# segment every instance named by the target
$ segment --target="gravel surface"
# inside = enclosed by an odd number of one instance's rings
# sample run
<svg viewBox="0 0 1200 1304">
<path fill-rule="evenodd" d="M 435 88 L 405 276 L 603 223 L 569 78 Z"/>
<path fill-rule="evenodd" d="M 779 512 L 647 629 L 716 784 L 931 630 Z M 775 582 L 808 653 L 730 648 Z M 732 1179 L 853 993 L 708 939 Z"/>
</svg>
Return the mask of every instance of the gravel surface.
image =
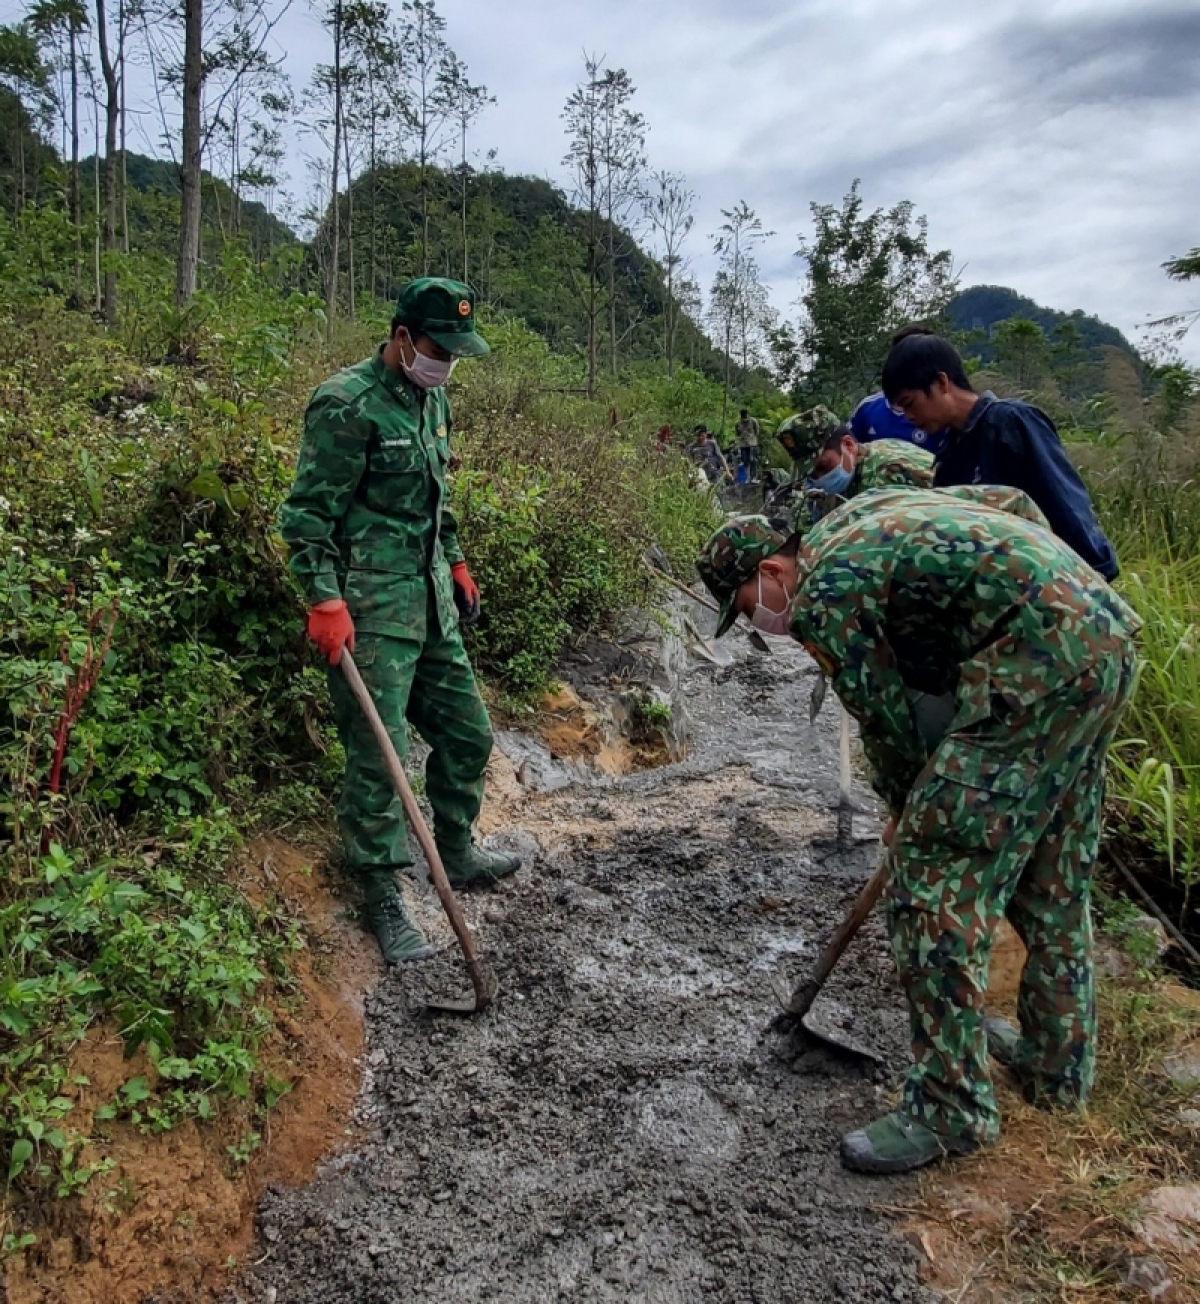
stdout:
<svg viewBox="0 0 1200 1304">
<path fill-rule="evenodd" d="M 862 844 L 846 852 L 835 845 L 837 704 L 831 697 L 814 727 L 807 722 L 814 666 L 790 644 L 766 658 L 730 637 L 725 668 L 698 661 L 673 676 L 692 746 L 686 762 L 619 781 L 558 781 L 547 757 L 540 789 L 513 800 L 509 839 L 533 855 L 517 877 L 468 901 L 469 918 L 502 983 L 498 1003 L 479 1019 L 424 1015 L 419 1002 L 429 987 L 463 988 L 465 976 L 453 952 L 391 973 L 370 998 L 360 1138 L 303 1190 L 268 1193 L 260 1209 L 258 1266 L 237 1292 L 240 1300 L 298 1304 L 403 1304 L 458 1300 L 691 1302 L 925 1301 L 913 1254 L 884 1211 L 912 1201 L 909 1181 L 855 1178 L 838 1164 L 838 1137 L 885 1110 L 906 1060 L 903 1008 L 879 918 L 870 920 L 830 984 L 825 1013 L 883 1056 L 884 1068 L 847 1059 L 768 1028 L 776 1008 L 768 978 L 781 961 L 798 978 L 874 867 L 878 819 L 859 817 Z"/>
</svg>

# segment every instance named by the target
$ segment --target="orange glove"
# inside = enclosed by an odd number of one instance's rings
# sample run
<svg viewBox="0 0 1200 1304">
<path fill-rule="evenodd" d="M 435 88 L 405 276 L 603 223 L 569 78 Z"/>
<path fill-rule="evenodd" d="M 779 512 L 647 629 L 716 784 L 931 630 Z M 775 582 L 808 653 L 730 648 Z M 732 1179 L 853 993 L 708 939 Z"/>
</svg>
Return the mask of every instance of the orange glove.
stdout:
<svg viewBox="0 0 1200 1304">
<path fill-rule="evenodd" d="M 451 566 L 451 572 L 455 588 L 455 602 L 464 623 L 473 624 L 477 621 L 480 613 L 480 591 L 471 576 L 464 560 Z"/>
<path fill-rule="evenodd" d="M 338 665 L 344 646 L 352 652 L 355 644 L 355 632 L 346 602 L 340 598 L 316 604 L 310 609 L 306 624 L 307 635 L 314 642 L 331 665 Z"/>
</svg>

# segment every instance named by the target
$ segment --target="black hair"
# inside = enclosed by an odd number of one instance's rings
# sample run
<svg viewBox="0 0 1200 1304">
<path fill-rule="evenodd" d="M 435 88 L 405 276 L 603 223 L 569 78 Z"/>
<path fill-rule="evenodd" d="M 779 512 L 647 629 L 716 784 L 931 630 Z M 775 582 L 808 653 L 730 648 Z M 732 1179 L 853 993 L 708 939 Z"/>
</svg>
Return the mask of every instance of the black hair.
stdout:
<svg viewBox="0 0 1200 1304">
<path fill-rule="evenodd" d="M 789 558 L 793 558 L 797 556 L 801 542 L 801 535 L 797 532 L 793 532 L 774 555 Z"/>
<path fill-rule="evenodd" d="M 903 390 L 917 390 L 928 393 L 941 375 L 945 375 L 951 384 L 957 388 L 973 392 L 960 355 L 947 339 L 933 334 L 912 334 L 893 346 L 884 364 L 882 375 L 882 386 L 885 397 L 893 402 Z"/>
<path fill-rule="evenodd" d="M 693 434 L 705 433 L 707 431 L 707 427 L 703 424 L 697 424 L 693 429 Z"/>
<path fill-rule="evenodd" d="M 423 333 L 420 324 L 416 323 L 402 315 L 398 314 L 392 317 L 389 338 L 394 337 L 397 329 L 401 327 L 405 328 L 414 344 Z"/>
<path fill-rule="evenodd" d="M 931 336 L 937 334 L 933 328 L 920 323 L 911 323 L 897 330 L 891 337 L 891 342 L 893 346 L 905 339 L 915 336 Z"/>
<path fill-rule="evenodd" d="M 821 446 L 820 452 L 831 450 L 840 450 L 842 440 L 848 437 L 854 438 L 853 433 L 849 425 L 843 423 L 828 432 Z"/>
<path fill-rule="evenodd" d="M 744 417 L 748 416 L 748 409 L 742 408 L 740 411 L 740 416 Z"/>
</svg>

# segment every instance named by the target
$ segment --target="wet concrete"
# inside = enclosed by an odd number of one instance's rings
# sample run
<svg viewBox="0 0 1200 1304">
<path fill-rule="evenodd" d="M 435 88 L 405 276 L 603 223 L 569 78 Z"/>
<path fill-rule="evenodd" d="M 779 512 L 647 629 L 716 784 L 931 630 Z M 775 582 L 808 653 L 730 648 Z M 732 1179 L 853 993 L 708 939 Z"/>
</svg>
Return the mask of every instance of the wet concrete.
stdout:
<svg viewBox="0 0 1200 1304">
<path fill-rule="evenodd" d="M 240 1299 L 295 1304 L 403 1304 L 427 1301 L 644 1301 L 648 1304 L 925 1300 L 910 1251 L 878 1206 L 904 1206 L 914 1190 L 906 1180 L 871 1180 L 844 1173 L 836 1156 L 839 1136 L 884 1110 L 906 1059 L 903 1009 L 879 919 L 871 919 L 830 985 L 830 998 L 856 1037 L 883 1053 L 887 1068 L 864 1067 L 767 1030 L 776 1008 L 767 976 L 782 958 L 798 976 L 874 867 L 877 843 L 841 853 L 834 844 L 838 713 L 832 697 L 813 728 L 807 723 L 814 668 L 801 651 L 783 642 L 769 658 L 730 638 L 731 665 L 676 661 L 672 687 L 685 706 L 691 753 L 683 763 L 619 780 L 557 775 L 551 762 L 521 768 L 527 787 L 511 783 L 509 836 L 535 855 L 516 878 L 467 903 L 472 924 L 502 983 L 499 1003 L 478 1020 L 423 1016 L 414 1009 L 430 986 L 463 986 L 455 954 L 389 974 L 368 1002 L 368 1067 L 360 1104 L 363 1136 L 304 1190 L 271 1193 L 260 1210 L 261 1263 L 237 1291 Z"/>
</svg>

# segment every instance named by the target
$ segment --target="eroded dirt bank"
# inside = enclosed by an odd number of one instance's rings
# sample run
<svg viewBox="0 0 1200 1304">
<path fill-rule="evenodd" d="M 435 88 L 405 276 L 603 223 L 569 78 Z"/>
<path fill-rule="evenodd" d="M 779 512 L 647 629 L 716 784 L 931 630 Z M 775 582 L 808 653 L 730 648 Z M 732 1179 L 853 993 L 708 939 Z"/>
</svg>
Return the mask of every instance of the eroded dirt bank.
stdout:
<svg viewBox="0 0 1200 1304">
<path fill-rule="evenodd" d="M 532 859 L 518 877 L 468 902 L 469 917 L 502 982 L 500 1002 L 480 1019 L 429 1018 L 413 1011 L 428 983 L 459 988 L 464 979 L 453 954 L 388 975 L 367 1002 L 367 1075 L 360 1097 L 361 1139 L 302 1190 L 269 1192 L 260 1209 L 257 1269 L 236 1290 L 237 1299 L 294 1304 L 476 1300 L 537 1301 L 912 1301 L 924 1299 L 911 1249 L 892 1233 L 891 1212 L 914 1191 L 905 1181 L 875 1182 L 844 1174 L 836 1157 L 839 1134 L 877 1114 L 906 1057 L 902 1006 L 878 919 L 870 921 L 829 989 L 859 1038 L 880 1050 L 890 1069 L 864 1068 L 766 1031 L 775 1008 L 767 977 L 782 955 L 800 970 L 874 866 L 877 843 L 840 853 L 834 845 L 836 703 L 807 725 L 812 663 L 788 644 L 766 658 L 738 643 L 726 669 L 699 660 L 675 675 L 689 717 L 691 752 L 684 763 L 618 780 L 571 780 L 508 739 L 512 763 L 497 766 L 494 814 Z M 436 901 L 418 886 L 417 911 L 436 927 Z"/>
</svg>

